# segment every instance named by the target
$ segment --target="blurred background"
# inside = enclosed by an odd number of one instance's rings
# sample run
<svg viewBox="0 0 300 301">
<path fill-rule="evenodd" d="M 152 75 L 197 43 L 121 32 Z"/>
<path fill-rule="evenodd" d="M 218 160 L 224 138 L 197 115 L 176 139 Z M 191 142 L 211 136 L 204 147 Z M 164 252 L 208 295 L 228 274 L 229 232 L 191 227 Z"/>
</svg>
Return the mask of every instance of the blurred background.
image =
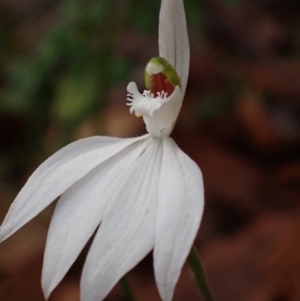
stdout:
<svg viewBox="0 0 300 301">
<path fill-rule="evenodd" d="M 185 0 L 191 48 L 191 68 L 186 97 L 176 126 L 172 135 L 178 144 L 201 168 L 204 176 L 206 200 L 204 218 L 195 242 L 206 269 L 208 280 L 217 301 L 300 301 L 300 43 L 300 2 L 295 0 Z M 94 135 L 129 137 L 145 133 L 144 123 L 130 114 L 126 105 L 126 87 L 129 81 L 136 81 L 143 89 L 143 69 L 150 58 L 157 55 L 157 34 L 160 0 L 1 0 L 0 5 L 0 222 L 4 217 L 10 204 L 26 180 L 39 164 L 61 147 L 74 140 Z M 0 245 L 0 301 L 43 301 L 40 280 L 43 253 L 48 225 L 53 209 L 50 205 L 44 212 L 6 241 Z M 137 300 L 159 300 L 153 277 L 151 254 L 127 275 Z M 78 301 L 78 283 L 87 247 L 51 297 L 49 301 Z M 202 300 L 191 277 L 189 270 L 185 265 L 175 293 L 174 301 L 191 301 Z M 125 300 L 120 286 L 116 286 L 106 300 L 117 301 Z"/>
</svg>

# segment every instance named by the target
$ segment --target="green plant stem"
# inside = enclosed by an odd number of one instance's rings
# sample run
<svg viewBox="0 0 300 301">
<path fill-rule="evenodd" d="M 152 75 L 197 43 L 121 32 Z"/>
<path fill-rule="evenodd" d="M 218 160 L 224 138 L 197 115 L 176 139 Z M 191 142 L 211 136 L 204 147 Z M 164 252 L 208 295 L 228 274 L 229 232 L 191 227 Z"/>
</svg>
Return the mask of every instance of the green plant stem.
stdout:
<svg viewBox="0 0 300 301">
<path fill-rule="evenodd" d="M 214 300 L 211 293 L 206 281 L 204 268 L 199 258 L 197 250 L 194 245 L 191 250 L 187 260 L 189 265 L 191 269 L 196 283 L 205 301 L 214 301 Z"/>
<path fill-rule="evenodd" d="M 131 289 L 130 286 L 125 277 L 124 277 L 119 281 L 119 285 L 120 285 L 123 292 L 123 294 L 126 300 L 129 301 L 135 301 L 135 298 L 134 297 Z"/>
</svg>

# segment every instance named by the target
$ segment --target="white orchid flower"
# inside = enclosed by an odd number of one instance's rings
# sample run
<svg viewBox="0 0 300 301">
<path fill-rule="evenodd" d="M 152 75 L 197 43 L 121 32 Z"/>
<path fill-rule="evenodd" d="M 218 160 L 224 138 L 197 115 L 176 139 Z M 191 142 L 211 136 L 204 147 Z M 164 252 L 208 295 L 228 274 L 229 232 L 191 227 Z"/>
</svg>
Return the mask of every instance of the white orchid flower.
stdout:
<svg viewBox="0 0 300 301">
<path fill-rule="evenodd" d="M 169 136 L 177 119 L 186 89 L 189 65 L 189 46 L 184 9 L 182 0 L 162 0 L 160 15 L 159 34 L 159 58 L 152 59 L 146 67 L 145 76 L 147 91 L 140 95 L 135 83 L 130 83 L 128 87 L 130 111 L 144 118 L 148 134 L 135 138 L 124 139 L 108 137 L 91 137 L 77 141 L 65 147 L 46 160 L 31 176 L 11 206 L 1 227 L 1 241 L 7 238 L 39 213 L 58 197 L 61 196 L 56 206 L 49 229 L 46 246 L 42 276 L 42 286 L 46 299 L 65 275 L 95 231 L 95 236 L 85 262 L 81 279 L 81 301 L 98 301 L 103 299 L 124 274 L 130 270 L 153 249 L 155 278 L 162 301 L 172 301 L 174 289 L 199 227 L 204 204 L 202 175 L 199 168 L 187 155 L 183 153 Z"/>
</svg>

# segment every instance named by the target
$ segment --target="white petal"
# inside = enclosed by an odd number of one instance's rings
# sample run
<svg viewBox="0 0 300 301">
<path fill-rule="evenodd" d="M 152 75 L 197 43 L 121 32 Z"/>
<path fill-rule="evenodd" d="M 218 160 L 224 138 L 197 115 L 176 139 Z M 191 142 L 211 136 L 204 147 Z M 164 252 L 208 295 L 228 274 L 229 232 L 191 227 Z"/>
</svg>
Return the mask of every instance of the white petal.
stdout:
<svg viewBox="0 0 300 301">
<path fill-rule="evenodd" d="M 76 183 L 62 195 L 55 209 L 48 233 L 42 276 L 42 285 L 45 296 L 48 298 L 52 291 L 62 279 L 73 263 L 101 221 L 105 207 L 108 206 L 114 192 L 118 187 L 120 181 L 126 177 L 129 170 L 133 168 L 135 162 L 146 148 L 152 138 L 135 143 L 97 167 L 82 179 Z"/>
<path fill-rule="evenodd" d="M 94 240 L 86 261 L 83 271 L 81 283 L 81 300 L 88 301 L 101 301 L 116 283 L 124 274 L 135 266 L 146 254 L 150 252 L 154 245 L 155 224 L 159 176 L 161 156 L 160 139 L 153 138 L 153 140 L 147 149 L 135 164 L 135 168 L 124 180 L 107 210 Z"/>
<path fill-rule="evenodd" d="M 186 20 L 184 9 L 183 2 L 182 0 L 162 0 L 159 21 L 159 52 L 160 56 L 164 58 L 173 66 L 174 66 L 181 80 L 182 90 L 184 96 L 188 77 L 189 67 L 190 53 Z"/>
<path fill-rule="evenodd" d="M 29 179 L 16 198 L 10 208 L 0 229 L 0 241 L 2 241 L 12 234 L 40 212 L 77 181 L 98 165 L 111 157 L 133 143 L 149 136 L 146 135 L 141 137 L 129 139 L 119 139 L 107 137 L 93 137 L 77 141 L 67 146 L 56 153 L 39 166 Z"/>
<path fill-rule="evenodd" d="M 171 138 L 166 137 L 163 141 L 163 155 L 160 180 L 158 204 L 158 213 L 156 225 L 156 235 L 154 251 L 154 262 L 155 276 L 160 295 L 163 301 L 171 301 L 174 292 L 174 288 L 178 280 L 183 265 L 187 257 L 198 230 L 203 210 L 204 201 L 202 176 L 199 167 L 186 155 L 182 152 Z"/>
</svg>

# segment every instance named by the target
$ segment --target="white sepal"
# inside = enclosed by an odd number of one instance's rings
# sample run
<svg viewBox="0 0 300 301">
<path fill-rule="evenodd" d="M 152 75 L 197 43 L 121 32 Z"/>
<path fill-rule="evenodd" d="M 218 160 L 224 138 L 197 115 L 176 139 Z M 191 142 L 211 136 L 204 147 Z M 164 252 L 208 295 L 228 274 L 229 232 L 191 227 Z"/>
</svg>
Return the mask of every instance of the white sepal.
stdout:
<svg viewBox="0 0 300 301">
<path fill-rule="evenodd" d="M 101 222 L 106 207 L 110 202 L 114 193 L 119 187 L 120 183 L 127 177 L 127 173 L 133 169 L 135 162 L 145 150 L 150 142 L 151 138 L 145 140 L 139 141 L 129 146 L 122 151 L 91 171 L 82 179 L 76 183 L 63 194 L 56 206 L 51 222 L 48 234 L 44 259 L 42 278 L 42 287 L 47 300 L 52 291 L 62 279 L 73 263 L 76 259 L 87 242 Z"/>
<path fill-rule="evenodd" d="M 83 177 L 94 168 L 135 142 L 146 138 L 148 135 L 142 137 L 127 139 L 120 139 L 108 137 L 93 137 L 80 140 L 70 144 L 57 152 L 40 165 L 28 180 L 12 204 L 0 228 L 0 241 L 2 241 L 11 235 L 39 213 L 77 181 Z"/>
<path fill-rule="evenodd" d="M 104 215 L 103 220 L 93 242 L 84 266 L 81 282 L 81 300 L 90 301 L 102 301 L 111 289 L 123 275 L 131 269 L 150 252 L 154 245 L 155 225 L 160 165 L 161 151 L 160 144 L 162 140 L 153 138 L 150 145 L 135 163 L 134 166 L 120 184 L 119 189 L 115 191 L 114 196 L 107 205 L 108 207 Z"/>
<path fill-rule="evenodd" d="M 199 227 L 202 215 L 204 203 L 203 184 L 201 172 L 198 166 L 186 155 L 182 152 L 171 138 L 165 137 L 163 140 L 163 152 L 159 190 L 158 205 L 156 227 L 156 234 L 154 252 L 154 265 L 156 281 L 160 295 L 163 301 L 171 301 L 173 296 L 175 284 L 177 283 L 181 270 L 191 248 Z"/>
<path fill-rule="evenodd" d="M 188 36 L 183 0 L 162 0 L 159 21 L 159 55 L 164 58 L 173 66 L 174 66 L 181 80 L 182 92 L 184 96 L 187 84 L 189 69 L 190 53 Z"/>
</svg>

